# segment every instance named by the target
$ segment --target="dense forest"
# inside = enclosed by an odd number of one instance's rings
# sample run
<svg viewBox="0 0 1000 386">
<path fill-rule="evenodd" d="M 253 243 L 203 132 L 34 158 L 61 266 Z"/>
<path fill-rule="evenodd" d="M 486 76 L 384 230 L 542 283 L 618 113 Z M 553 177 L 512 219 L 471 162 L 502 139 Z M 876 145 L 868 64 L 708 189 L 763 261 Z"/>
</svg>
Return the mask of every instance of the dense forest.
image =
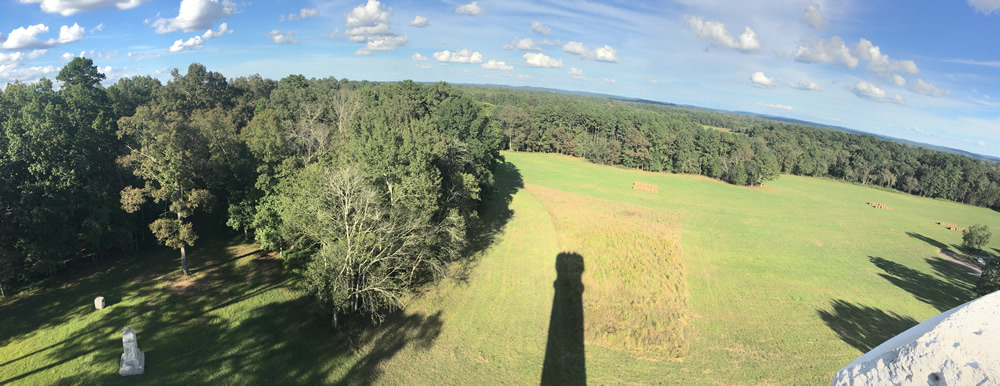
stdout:
<svg viewBox="0 0 1000 386">
<path fill-rule="evenodd" d="M 493 186 L 492 172 L 499 165 L 502 134 L 484 105 L 443 84 L 422 85 L 410 82 L 383 84 L 290 76 L 276 82 L 256 76 L 229 80 L 195 63 L 183 75 L 175 69 L 166 85 L 150 77 L 124 78 L 104 89 L 101 75 L 90 59 L 76 58 L 58 74 L 58 91 L 51 80 L 7 85 L 0 98 L 0 285 L 4 289 L 55 273 L 74 257 L 88 255 L 94 260 L 109 252 L 138 249 L 146 236 L 179 251 L 183 273 L 188 274 L 186 249 L 197 243 L 199 232 L 225 225 L 254 236 L 263 247 L 280 251 L 288 266 L 301 275 L 301 283 L 335 322 L 337 314 L 362 314 L 377 320 L 396 307 L 413 286 L 439 277 L 446 263 L 466 253 L 468 228 L 475 223 L 480 200 Z"/>
<path fill-rule="evenodd" d="M 89 59 L 75 58 L 52 80 L 9 84 L 0 94 L 0 295 L 61 270 L 71 261 L 139 250 L 154 241 L 177 250 L 184 274 L 188 273 L 187 251 L 203 232 L 226 225 L 279 254 L 335 325 L 339 314 L 362 314 L 377 321 L 415 286 L 440 278 L 447 264 L 469 254 L 470 231 L 478 226 L 483 199 L 494 190 L 494 174 L 502 161 L 500 150 L 562 153 L 582 157 L 594 162 L 652 171 L 700 174 L 740 185 L 762 185 L 783 173 L 832 178 L 1000 209 L 1000 164 L 881 140 L 868 136 L 721 112 L 520 90 L 411 82 L 377 83 L 331 78 L 309 79 L 297 74 L 276 81 L 254 76 L 228 79 L 195 63 L 183 74 L 174 69 L 167 84 L 148 76 L 125 77 L 105 89 L 103 76 Z"/>
</svg>

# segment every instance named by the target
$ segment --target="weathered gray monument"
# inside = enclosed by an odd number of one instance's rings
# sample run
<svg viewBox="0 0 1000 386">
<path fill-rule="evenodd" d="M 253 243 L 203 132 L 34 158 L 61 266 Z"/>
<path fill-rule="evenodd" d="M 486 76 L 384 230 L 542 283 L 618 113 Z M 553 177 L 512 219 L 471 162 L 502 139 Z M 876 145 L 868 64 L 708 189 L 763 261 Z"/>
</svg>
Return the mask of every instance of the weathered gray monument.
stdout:
<svg viewBox="0 0 1000 386">
<path fill-rule="evenodd" d="M 122 342 L 123 340 L 123 353 L 121 357 L 119 375 L 126 376 L 143 374 L 144 370 L 144 353 L 138 349 L 135 331 L 130 327 L 126 327 L 123 333 Z"/>
<path fill-rule="evenodd" d="M 105 298 L 102 296 L 98 296 L 100 297 L 96 297 L 94 301 L 94 305 L 97 310 L 102 310 L 105 306 Z"/>
</svg>

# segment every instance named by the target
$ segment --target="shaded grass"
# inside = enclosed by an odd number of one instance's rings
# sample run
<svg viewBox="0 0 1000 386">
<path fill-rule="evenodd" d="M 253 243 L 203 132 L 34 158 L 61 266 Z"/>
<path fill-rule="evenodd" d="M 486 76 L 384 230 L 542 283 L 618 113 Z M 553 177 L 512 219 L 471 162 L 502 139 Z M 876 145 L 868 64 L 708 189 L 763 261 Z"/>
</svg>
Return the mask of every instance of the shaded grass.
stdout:
<svg viewBox="0 0 1000 386">
<path fill-rule="evenodd" d="M 838 299 L 831 302 L 831 311 L 818 310 L 819 317 L 845 342 L 863 352 L 867 352 L 896 335 L 919 323 L 914 319 L 868 306 L 855 304 Z"/>
<path fill-rule="evenodd" d="M 350 339 L 307 311 L 312 304 L 297 291 L 282 269 L 279 261 L 256 250 L 254 245 L 241 244 L 236 236 L 209 238 L 191 251 L 190 256 L 194 273 L 186 279 L 180 275 L 174 250 L 164 250 L 114 262 L 106 271 L 0 305 L 0 319 L 5 321 L 0 334 L 5 344 L 0 350 L 0 383 L 47 384 L 182 384 L 186 383 L 263 384 L 322 384 L 342 381 L 375 382 L 381 374 L 378 366 L 411 342 L 424 346 L 431 345 L 442 324 L 441 316 L 400 313 L 383 327 L 394 331 L 386 335 L 362 334 Z M 144 375 L 122 378 L 117 373 L 122 347 L 121 334 L 126 325 L 137 330 L 137 341 L 147 360 Z M 100 294 L 112 300 L 104 310 L 93 310 L 92 299 Z M 379 347 L 361 354 L 352 347 Z M 38 325 L 34 331 L 22 326 Z"/>
</svg>

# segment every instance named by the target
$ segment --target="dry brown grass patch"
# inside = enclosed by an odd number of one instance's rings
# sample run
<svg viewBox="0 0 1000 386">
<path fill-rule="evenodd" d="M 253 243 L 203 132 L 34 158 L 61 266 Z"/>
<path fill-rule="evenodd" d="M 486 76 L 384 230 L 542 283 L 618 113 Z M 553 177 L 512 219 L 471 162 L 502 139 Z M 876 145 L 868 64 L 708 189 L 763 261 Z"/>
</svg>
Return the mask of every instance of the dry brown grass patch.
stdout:
<svg viewBox="0 0 1000 386">
<path fill-rule="evenodd" d="M 653 184 L 646 183 L 640 182 L 634 182 L 633 184 L 633 188 L 634 190 L 638 190 L 645 191 L 653 193 L 658 193 L 658 186 Z"/>
<path fill-rule="evenodd" d="M 634 355 L 658 354 L 673 357 L 681 355 L 685 346 L 685 330 L 689 320 L 687 302 L 688 292 L 679 245 L 679 216 L 636 206 L 567 193 L 537 186 L 526 184 L 526 190 L 541 201 L 548 211 L 558 233 L 560 247 L 564 250 L 577 252 L 584 258 L 585 266 L 582 281 L 584 285 L 583 299 L 585 336 L 588 343 L 627 351 Z"/>
</svg>

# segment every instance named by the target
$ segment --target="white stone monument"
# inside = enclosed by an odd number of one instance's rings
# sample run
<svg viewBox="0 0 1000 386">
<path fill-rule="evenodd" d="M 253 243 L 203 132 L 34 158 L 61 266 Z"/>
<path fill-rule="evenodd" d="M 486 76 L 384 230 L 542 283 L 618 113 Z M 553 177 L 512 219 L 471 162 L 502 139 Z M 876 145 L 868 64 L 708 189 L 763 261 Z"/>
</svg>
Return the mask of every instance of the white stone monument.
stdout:
<svg viewBox="0 0 1000 386">
<path fill-rule="evenodd" d="M 123 353 L 121 357 L 119 375 L 126 376 L 143 374 L 144 370 L 144 353 L 138 349 L 135 331 L 130 327 L 126 327 L 123 333 L 122 342 L 123 340 Z"/>
<path fill-rule="evenodd" d="M 994 292 L 935 316 L 903 332 L 878 346 L 835 373 L 832 386 L 921 384 L 936 385 L 1000 385 L 1000 325 L 995 321 L 1000 320 L 1000 292 Z"/>
<path fill-rule="evenodd" d="M 100 297 L 96 297 L 94 301 L 94 305 L 97 310 L 102 310 L 105 306 L 105 298 L 102 296 L 98 296 Z"/>
</svg>

